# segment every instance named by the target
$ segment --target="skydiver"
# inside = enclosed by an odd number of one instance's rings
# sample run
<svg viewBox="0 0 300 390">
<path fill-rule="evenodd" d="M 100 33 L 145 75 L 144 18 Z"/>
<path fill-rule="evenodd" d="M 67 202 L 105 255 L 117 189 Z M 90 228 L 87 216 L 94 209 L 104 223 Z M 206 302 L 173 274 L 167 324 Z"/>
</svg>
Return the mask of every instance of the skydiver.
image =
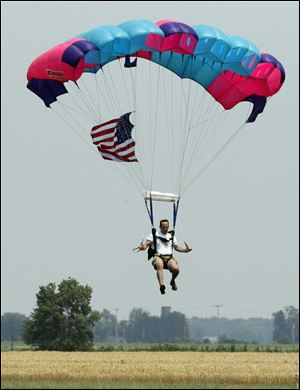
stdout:
<svg viewBox="0 0 300 390">
<path fill-rule="evenodd" d="M 165 289 L 164 280 L 163 269 L 168 269 L 172 273 L 172 277 L 170 283 L 173 291 L 177 290 L 177 286 L 175 280 L 179 273 L 179 268 L 178 263 L 173 256 L 172 248 L 179 252 L 187 253 L 193 250 L 185 243 L 185 248 L 180 247 L 177 243 L 177 240 L 173 232 L 169 232 L 169 222 L 166 218 L 160 221 L 160 232 L 156 232 L 156 235 L 151 235 L 146 238 L 146 242 L 142 241 L 136 249 L 140 250 L 144 250 L 148 248 L 148 251 L 152 249 L 152 256 L 149 258 L 153 257 L 152 264 L 157 273 L 157 277 L 160 289 L 161 294 L 165 294 Z M 154 250 L 155 244 L 156 244 L 156 251 Z M 156 243 L 154 241 L 156 239 Z"/>
</svg>

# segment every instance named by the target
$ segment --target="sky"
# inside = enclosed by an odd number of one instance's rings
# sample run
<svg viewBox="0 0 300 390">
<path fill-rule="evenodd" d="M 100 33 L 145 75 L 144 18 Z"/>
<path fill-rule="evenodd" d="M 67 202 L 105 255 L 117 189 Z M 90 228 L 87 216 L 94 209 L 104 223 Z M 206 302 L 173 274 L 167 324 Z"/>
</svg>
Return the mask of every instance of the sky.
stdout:
<svg viewBox="0 0 300 390">
<path fill-rule="evenodd" d="M 1 102 L 1 211 L 1 313 L 16 312 L 28 315 L 34 310 L 38 288 L 53 281 L 57 285 L 64 279 L 73 278 L 92 287 L 92 309 L 101 311 L 105 308 L 118 315 L 118 320 L 127 319 L 131 308 L 142 308 L 153 315 L 159 315 L 162 306 L 169 306 L 189 317 L 209 317 L 217 314 L 217 304 L 220 316 L 229 318 L 272 317 L 272 313 L 291 305 L 298 307 L 299 268 L 298 264 L 299 168 L 298 110 L 299 104 L 299 4 L 293 1 L 271 2 L 165 1 L 121 2 L 117 1 L 37 2 L 1 2 Z M 201 24 L 217 27 L 225 33 L 244 37 L 252 41 L 262 51 L 273 55 L 285 66 L 286 80 L 282 88 L 268 103 L 264 112 L 254 124 L 245 128 L 184 196 L 181 201 L 176 235 L 180 245 L 186 240 L 193 250 L 187 254 L 175 252 L 180 268 L 176 292 L 169 287 L 170 274 L 165 271 L 166 295 L 160 294 L 155 273 L 144 252 L 136 253 L 132 251 L 151 230 L 143 198 L 81 140 L 27 88 L 26 72 L 31 62 L 43 52 L 81 33 L 105 24 L 118 24 L 131 19 L 148 19 L 155 22 L 164 19 L 180 20 L 191 26 Z M 157 221 L 169 212 L 167 203 L 162 210 L 157 206 Z"/>
</svg>

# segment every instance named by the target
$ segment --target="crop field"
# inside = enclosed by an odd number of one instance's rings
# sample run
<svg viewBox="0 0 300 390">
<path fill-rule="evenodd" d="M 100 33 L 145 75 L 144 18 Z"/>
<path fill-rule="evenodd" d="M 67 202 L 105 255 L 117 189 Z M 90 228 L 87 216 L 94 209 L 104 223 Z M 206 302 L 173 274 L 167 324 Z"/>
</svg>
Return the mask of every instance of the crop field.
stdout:
<svg viewBox="0 0 300 390">
<path fill-rule="evenodd" d="M 280 389 L 291 388 L 298 388 L 298 353 L 216 352 L 87 352 L 10 351 L 1 353 L 1 388 L 5 389 L 20 388 L 86 388 L 105 388 L 109 389 L 118 388 L 153 388 L 157 389 L 184 388 L 191 388 L 195 389 L 204 388 L 276 388 Z"/>
</svg>

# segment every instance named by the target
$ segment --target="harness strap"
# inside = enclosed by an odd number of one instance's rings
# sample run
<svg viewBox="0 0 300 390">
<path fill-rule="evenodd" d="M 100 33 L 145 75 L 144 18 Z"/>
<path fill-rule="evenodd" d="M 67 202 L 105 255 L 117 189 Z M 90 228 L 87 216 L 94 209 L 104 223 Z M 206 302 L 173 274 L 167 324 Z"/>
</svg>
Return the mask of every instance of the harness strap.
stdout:
<svg viewBox="0 0 300 390">
<path fill-rule="evenodd" d="M 151 222 L 152 228 L 154 225 L 153 209 L 152 203 L 152 199 L 150 195 L 150 209 L 149 209 L 147 200 L 145 198 L 145 204 L 148 214 L 149 217 Z"/>
<path fill-rule="evenodd" d="M 179 205 L 179 201 L 180 197 L 177 201 L 176 205 L 174 200 L 173 207 L 173 229 L 175 230 L 176 223 L 178 210 Z"/>
<path fill-rule="evenodd" d="M 152 246 L 150 245 L 147 252 L 148 256 L 148 260 L 150 260 L 157 252 L 157 241 L 156 230 L 154 226 L 152 229 L 153 244 L 154 248 L 150 247 Z"/>
</svg>

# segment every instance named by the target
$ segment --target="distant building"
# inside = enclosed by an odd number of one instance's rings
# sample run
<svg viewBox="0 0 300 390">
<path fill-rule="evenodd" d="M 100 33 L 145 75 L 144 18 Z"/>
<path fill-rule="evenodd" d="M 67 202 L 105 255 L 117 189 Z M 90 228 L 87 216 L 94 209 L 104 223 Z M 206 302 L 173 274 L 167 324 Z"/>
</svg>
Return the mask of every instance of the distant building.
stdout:
<svg viewBox="0 0 300 390">
<path fill-rule="evenodd" d="M 212 336 L 204 336 L 200 338 L 200 342 L 203 343 L 217 343 L 218 339 L 218 337 Z"/>
<path fill-rule="evenodd" d="M 161 309 L 161 317 L 163 317 L 169 315 L 171 312 L 171 306 L 162 306 Z"/>
</svg>

